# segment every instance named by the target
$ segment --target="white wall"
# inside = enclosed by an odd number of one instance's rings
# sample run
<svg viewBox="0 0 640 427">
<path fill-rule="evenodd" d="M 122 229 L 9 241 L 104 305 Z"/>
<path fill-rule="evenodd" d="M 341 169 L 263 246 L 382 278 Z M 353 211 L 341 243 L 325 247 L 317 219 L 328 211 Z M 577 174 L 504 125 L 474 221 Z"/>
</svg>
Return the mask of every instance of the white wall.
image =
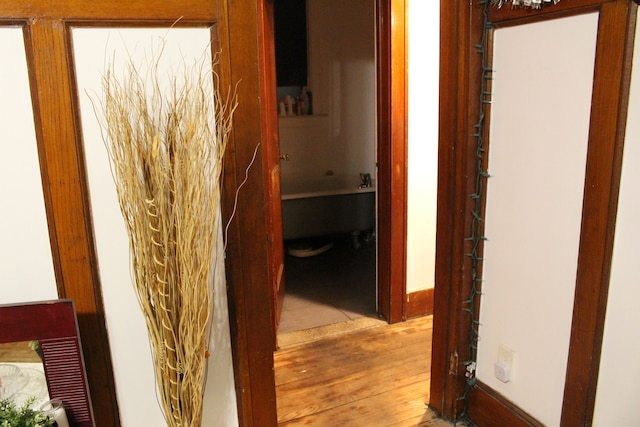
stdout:
<svg viewBox="0 0 640 427">
<path fill-rule="evenodd" d="M 309 70 L 310 88 L 313 93 L 315 118 L 301 117 L 280 119 L 280 152 L 290 154 L 292 160 L 281 163 L 283 179 L 301 174 L 321 175 L 330 170 L 340 174 L 375 173 L 375 27 L 374 4 L 372 0 L 345 1 L 339 0 L 308 0 L 309 25 Z M 409 156 L 408 169 L 408 220 L 407 293 L 434 287 L 437 172 L 439 58 L 439 1 L 416 1 L 409 4 L 408 23 L 409 44 L 408 135 Z"/>
<path fill-rule="evenodd" d="M 477 377 L 548 426 L 559 425 L 562 404 L 572 315 L 578 253 L 598 15 L 589 14 L 495 30 L 494 40 L 494 69 L 489 158 L 489 178 L 487 194 L 483 293 L 480 310 L 480 334 Z M 495 379 L 493 369 L 500 343 L 516 351 L 511 382 L 505 384 Z"/>
<path fill-rule="evenodd" d="M 330 170 L 339 175 L 356 175 L 369 172 L 373 178 L 375 171 L 375 89 L 375 25 L 373 0 L 309 0 L 307 8 L 308 18 L 309 87 L 313 96 L 313 108 L 315 117 L 287 117 L 280 119 L 280 152 L 290 154 L 290 161 L 281 163 L 283 179 L 301 174 L 308 176 L 313 174 L 321 176 Z"/>
<path fill-rule="evenodd" d="M 128 240 L 109 166 L 109 160 L 90 98 L 99 101 L 101 96 L 101 78 L 105 70 L 105 62 L 115 54 L 116 64 L 127 60 L 129 53 L 137 62 L 159 47 L 161 38 L 166 40 L 161 69 L 179 67 L 183 58 L 188 64 L 204 56 L 210 58 L 209 29 L 107 29 L 87 28 L 73 31 L 85 150 L 97 253 L 119 405 L 123 427 L 163 425 L 164 421 L 157 402 L 150 350 L 146 329 L 131 282 Z M 203 421 L 204 427 L 231 426 L 237 425 L 237 416 L 229 333 L 229 324 L 226 299 L 226 288 L 216 289 L 214 328 Z"/>
<path fill-rule="evenodd" d="M 640 406 L 637 401 L 640 391 L 640 341 L 638 337 L 637 326 L 640 322 L 640 311 L 637 306 L 640 296 L 640 271 L 638 267 L 637 243 L 640 239 L 640 161 L 640 72 L 640 41 L 636 37 L 632 82 L 623 163 L 622 174 L 609 294 L 594 419 L 594 427 L 605 427 L 609 426 L 630 427 L 636 426 L 640 417 Z"/>
<path fill-rule="evenodd" d="M 0 303 L 10 303 L 54 299 L 58 299 L 46 217 L 34 125 L 22 29 L 18 27 L 2 27 L 0 31 L 0 57 L 2 61 L 0 68 L 0 142 L 0 198 L 2 207 L 0 217 L 0 283 L 2 287 Z"/>
<path fill-rule="evenodd" d="M 417 0 L 408 2 L 408 167 L 407 291 L 408 293 L 423 289 L 433 288 L 435 272 L 435 243 L 436 221 L 437 183 L 439 78 L 439 1 L 432 1 Z"/>
</svg>

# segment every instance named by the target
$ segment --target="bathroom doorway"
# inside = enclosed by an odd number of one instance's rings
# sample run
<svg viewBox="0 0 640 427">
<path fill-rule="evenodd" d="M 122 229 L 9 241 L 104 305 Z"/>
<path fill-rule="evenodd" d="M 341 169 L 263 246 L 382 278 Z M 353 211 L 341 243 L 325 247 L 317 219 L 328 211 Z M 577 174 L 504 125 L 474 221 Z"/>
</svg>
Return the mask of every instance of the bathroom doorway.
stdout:
<svg viewBox="0 0 640 427">
<path fill-rule="evenodd" d="M 290 57 L 308 56 L 307 71 L 301 80 L 294 80 L 300 73 L 289 72 L 278 62 L 278 81 L 279 138 L 284 248 L 284 295 L 277 327 L 278 341 L 281 346 L 290 334 L 311 329 L 318 333 L 330 325 L 332 331 L 343 328 L 350 329 L 373 320 L 378 321 L 377 293 L 376 190 L 376 109 L 376 37 L 375 0 L 359 0 L 351 2 L 306 0 L 306 10 L 302 11 L 306 18 L 306 45 Z M 289 8 L 276 0 L 275 7 L 276 58 L 282 55 L 278 38 L 283 36 L 279 28 L 299 19 L 290 16 L 284 21 L 279 16 L 278 7 Z M 287 35 L 288 41 L 296 36 Z"/>
</svg>

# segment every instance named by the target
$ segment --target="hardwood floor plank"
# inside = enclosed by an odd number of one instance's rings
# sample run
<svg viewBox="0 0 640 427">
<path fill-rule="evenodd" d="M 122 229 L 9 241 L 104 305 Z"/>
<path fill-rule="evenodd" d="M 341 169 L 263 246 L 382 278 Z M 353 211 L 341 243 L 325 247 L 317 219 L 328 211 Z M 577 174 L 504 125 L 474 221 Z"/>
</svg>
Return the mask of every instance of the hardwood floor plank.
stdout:
<svg viewBox="0 0 640 427">
<path fill-rule="evenodd" d="M 421 416 L 428 411 L 425 403 L 428 399 L 428 390 L 424 386 L 429 383 L 424 381 L 420 383 L 416 383 L 362 399 L 347 404 L 336 406 L 326 410 L 284 422 L 279 425 L 285 427 L 304 425 L 333 426 L 376 426 L 407 425 L 408 420 L 415 418 L 416 414 Z"/>
<path fill-rule="evenodd" d="M 431 426 L 451 424 L 433 424 L 434 416 L 427 408 L 429 389 L 432 325 L 432 317 L 428 316 L 393 325 L 387 325 L 349 333 L 339 336 L 308 343 L 276 352 L 274 358 L 279 426 L 311 425 L 324 426 Z"/>
<path fill-rule="evenodd" d="M 412 361 L 425 366 L 428 370 L 431 347 L 429 342 L 409 342 L 403 339 L 404 346 L 396 349 L 384 349 L 377 346 L 368 346 L 366 342 L 360 345 L 356 339 L 352 344 L 344 348 L 328 349 L 324 350 L 313 348 L 306 349 L 314 357 L 298 357 L 288 360 L 286 365 L 278 365 L 276 372 L 276 384 L 283 389 L 288 388 L 290 383 L 298 383 L 290 386 L 296 388 L 312 385 L 316 382 L 343 378 L 347 375 L 367 375 L 367 371 L 390 371 Z M 328 362 L 333 365 L 327 366 Z"/>
</svg>

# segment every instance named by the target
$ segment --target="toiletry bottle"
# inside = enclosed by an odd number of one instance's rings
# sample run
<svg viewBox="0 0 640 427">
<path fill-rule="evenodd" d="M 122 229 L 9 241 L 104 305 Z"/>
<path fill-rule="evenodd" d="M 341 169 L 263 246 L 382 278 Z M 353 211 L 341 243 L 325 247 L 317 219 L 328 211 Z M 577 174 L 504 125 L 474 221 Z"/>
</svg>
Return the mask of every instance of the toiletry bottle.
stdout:
<svg viewBox="0 0 640 427">
<path fill-rule="evenodd" d="M 307 114 L 309 115 L 313 115 L 313 105 L 312 92 L 308 90 L 306 92 L 308 100 L 307 103 Z"/>
<path fill-rule="evenodd" d="M 308 115 L 309 113 L 309 101 L 307 88 L 308 87 L 304 86 L 301 88 L 300 99 L 300 103 L 301 109 L 299 110 L 301 115 Z"/>
<path fill-rule="evenodd" d="M 293 105 L 293 100 L 291 96 L 289 95 L 287 95 L 285 99 L 287 112 L 287 115 L 291 116 L 295 115 L 295 113 Z"/>
</svg>

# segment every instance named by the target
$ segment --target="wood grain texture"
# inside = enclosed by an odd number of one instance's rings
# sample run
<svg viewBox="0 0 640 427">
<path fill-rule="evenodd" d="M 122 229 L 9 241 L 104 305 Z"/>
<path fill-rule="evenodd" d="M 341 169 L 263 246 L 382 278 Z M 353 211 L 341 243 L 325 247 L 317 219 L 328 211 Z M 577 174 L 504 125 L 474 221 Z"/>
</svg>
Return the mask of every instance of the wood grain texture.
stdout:
<svg viewBox="0 0 640 427">
<path fill-rule="evenodd" d="M 469 416 L 475 424 L 484 427 L 501 427 L 505 426 L 514 427 L 545 427 L 543 424 L 491 388 L 480 382 L 478 382 L 476 386 L 472 388 L 469 398 L 470 400 L 470 409 Z"/>
<path fill-rule="evenodd" d="M 455 295 L 458 285 L 450 279 L 454 267 L 453 260 L 454 241 L 453 236 L 453 220 L 457 215 L 455 192 L 456 167 L 455 154 L 457 137 L 456 126 L 458 111 L 456 92 L 459 86 L 460 64 L 456 52 L 465 50 L 467 45 L 458 45 L 464 42 L 459 21 L 459 15 L 465 12 L 466 8 L 458 5 L 458 0 L 446 1 L 440 1 L 440 63 L 439 84 L 440 88 L 439 103 L 438 182 L 436 240 L 436 254 L 434 300 L 434 322 L 430 393 L 430 406 L 439 413 L 451 415 L 453 411 L 448 391 L 450 382 L 448 367 L 449 355 L 452 351 L 449 332 L 451 327 L 455 322 L 451 305 L 456 299 Z"/>
<path fill-rule="evenodd" d="M 266 201 L 264 150 L 268 135 L 264 134 L 263 121 L 268 120 L 267 109 L 274 108 L 262 99 L 259 26 L 256 2 L 230 1 L 221 3 L 219 35 L 223 57 L 221 65 L 222 88 L 237 87 L 239 105 L 235 113 L 233 130 L 225 157 L 223 187 L 223 220 L 225 224 L 231 219 L 237 191 L 244 179 L 247 167 L 251 164 L 246 181 L 238 193 L 237 208 L 229 227 L 226 262 L 231 334 L 240 425 L 247 427 L 275 426 L 277 422 L 273 365 L 273 352 L 275 339 L 269 259 L 268 230 L 265 205 Z M 254 151 L 257 156 L 252 165 Z"/>
<path fill-rule="evenodd" d="M 119 425 L 119 418 L 101 293 L 97 276 L 84 167 L 84 162 L 76 119 L 75 96 L 68 30 L 63 20 L 31 20 L 25 30 L 25 41 L 34 109 L 34 117 L 43 181 L 44 196 L 59 296 L 63 298 L 72 298 L 75 302 L 81 338 L 87 342 L 84 351 L 90 390 L 95 400 L 102 403 L 96 407 L 96 420 L 99 426 L 110 426 Z"/>
<path fill-rule="evenodd" d="M 592 102 L 592 111 L 589 135 L 580 243 L 570 343 L 561 422 L 562 426 L 591 426 L 593 419 L 610 277 L 622 162 L 622 153 L 626 126 L 633 41 L 637 6 L 627 1 L 604 2 L 600 10 Z"/>
<path fill-rule="evenodd" d="M 367 426 L 418 425 L 426 417 L 432 418 L 427 410 L 432 321 L 430 315 L 405 322 L 371 328 L 278 351 L 274 356 L 278 403 L 278 420 L 280 426 L 314 425 Z"/>
<path fill-rule="evenodd" d="M 380 251 L 378 257 L 378 303 L 380 314 L 391 323 L 405 320 L 406 269 L 407 175 L 407 141 L 406 128 L 407 124 L 406 79 L 406 16 L 404 0 L 377 0 L 377 86 L 378 146 L 377 150 L 378 170 L 377 182 L 378 206 L 378 239 Z"/>
<path fill-rule="evenodd" d="M 475 180 L 477 173 L 476 142 L 474 125 L 479 121 L 478 109 L 480 92 L 481 58 L 475 47 L 482 39 L 482 3 L 457 1 L 441 1 L 441 37 L 438 191 L 438 203 L 436 241 L 436 283 L 434 295 L 434 328 L 431 393 L 430 405 L 440 414 L 453 419 L 459 418 L 463 410 L 463 402 L 459 399 L 465 388 L 464 361 L 469 359 L 470 327 L 471 317 L 469 313 L 462 310 L 470 294 L 472 276 L 471 259 L 465 255 L 471 251 L 472 243 L 466 239 L 471 235 L 473 202 L 469 195 L 475 192 Z"/>
<path fill-rule="evenodd" d="M 260 47 L 259 51 L 261 98 L 261 104 L 263 119 L 261 121 L 264 146 L 263 155 L 264 164 L 266 199 L 265 209 L 266 211 L 269 267 L 269 279 L 272 291 L 274 330 L 274 349 L 277 348 L 277 332 L 285 294 L 284 271 L 284 247 L 283 236 L 279 147 L 276 82 L 274 8 L 273 0 L 267 0 L 258 4 L 258 18 Z"/>
<path fill-rule="evenodd" d="M 432 288 L 408 293 L 406 297 L 406 318 L 409 319 L 433 314 L 433 309 L 434 289 Z"/>
<path fill-rule="evenodd" d="M 15 0 L 3 0 L 0 4 L 0 19 L 53 19 L 69 21 L 84 21 L 113 22 L 122 25 L 126 20 L 130 23 L 137 22 L 157 22 L 171 23 L 180 18 L 184 21 L 194 21 L 211 23 L 217 20 L 217 13 L 216 0 L 164 0 L 160 2 L 154 2 L 147 0 L 96 0 L 92 1 L 74 0 L 59 0 L 37 1 Z"/>
<path fill-rule="evenodd" d="M 29 363 L 41 363 L 41 360 L 38 355 L 29 345 L 30 341 L 17 341 L 19 342 L 0 343 L 0 363 L 10 363 L 14 362 Z"/>
</svg>

